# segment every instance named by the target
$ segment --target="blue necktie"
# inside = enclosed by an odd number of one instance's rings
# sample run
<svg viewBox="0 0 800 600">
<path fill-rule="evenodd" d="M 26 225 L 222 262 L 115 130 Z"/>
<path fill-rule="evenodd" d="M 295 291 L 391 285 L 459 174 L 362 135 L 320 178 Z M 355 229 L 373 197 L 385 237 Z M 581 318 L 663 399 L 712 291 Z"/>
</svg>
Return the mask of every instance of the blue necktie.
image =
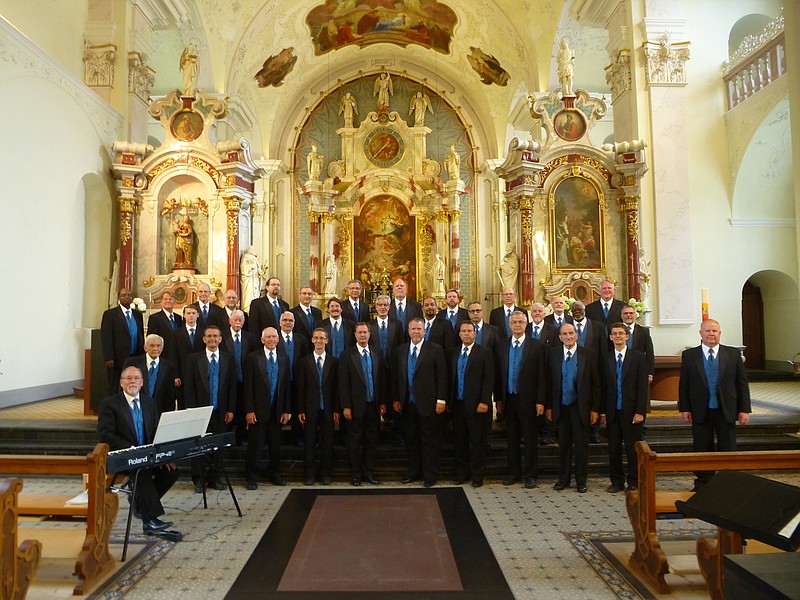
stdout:
<svg viewBox="0 0 800 600">
<path fill-rule="evenodd" d="M 215 353 L 212 353 L 210 363 L 209 361 L 208 379 L 210 399 L 214 410 L 218 410 L 218 398 L 219 376 L 219 365 Z"/>
<path fill-rule="evenodd" d="M 341 344 L 339 322 L 333 324 L 333 331 L 332 352 L 334 357 L 337 358 L 339 357 L 342 351 Z"/>
<path fill-rule="evenodd" d="M 323 387 L 323 368 L 322 357 L 318 356 L 316 363 L 318 375 L 319 387 L 319 409 L 324 411 L 325 406 L 324 402 Z"/>
<path fill-rule="evenodd" d="M 386 357 L 388 353 L 388 331 L 386 325 L 386 321 L 382 321 L 379 332 L 380 344 L 383 355 Z"/>
<path fill-rule="evenodd" d="M 409 399 L 410 404 L 415 402 L 413 387 L 414 374 L 416 366 L 417 358 L 417 350 L 416 346 L 412 346 L 412 352 L 408 360 L 408 375 L 407 379 Z"/>
<path fill-rule="evenodd" d="M 617 361 L 616 366 L 616 374 L 617 380 L 616 391 L 617 395 L 616 402 L 616 407 L 618 411 L 622 411 L 622 375 L 623 357 L 622 353 L 618 353 Z"/>
<path fill-rule="evenodd" d="M 476 342 L 480 345 L 482 344 L 483 328 L 481 327 L 477 327 L 476 330 Z"/>
<path fill-rule="evenodd" d="M 311 308 L 310 307 L 306 309 L 306 316 L 310 326 L 310 329 L 312 332 L 315 327 L 315 323 Z"/>
<path fill-rule="evenodd" d="M 274 353 L 270 352 L 267 364 L 267 369 L 270 382 L 270 401 L 271 405 L 275 404 L 277 386 L 278 370 L 277 362 L 276 364 Z"/>
<path fill-rule="evenodd" d="M 133 310 L 127 310 L 126 320 L 129 331 L 130 339 L 130 354 L 132 355 L 136 354 L 137 349 L 138 331 L 138 327 L 134 318 L 133 317 Z"/>
<path fill-rule="evenodd" d="M 177 322 L 175 318 L 173 313 L 170 313 L 169 316 L 170 326 L 171 324 L 172 329 L 176 329 L 177 327 Z"/>
<path fill-rule="evenodd" d="M 194 329 L 193 327 L 189 329 L 189 333 L 190 343 L 193 347 L 194 346 L 195 336 L 195 327 Z"/>
<path fill-rule="evenodd" d="M 424 338 L 426 340 L 430 339 L 429 338 L 430 331 L 431 327 L 431 323 L 430 322 L 426 322 Z"/>
<path fill-rule="evenodd" d="M 631 349 L 633 348 L 633 327 L 627 327 L 627 328 L 629 335 L 628 339 L 626 342 L 627 347 Z"/>
<path fill-rule="evenodd" d="M 533 337 L 536 339 L 540 339 L 539 336 L 539 326 L 537 325 L 534 326 Z"/>
<path fill-rule="evenodd" d="M 464 386 L 464 379 L 465 373 L 468 357 L 468 350 L 465 346 L 462 353 L 459 358 L 458 363 L 458 371 L 457 392 L 457 396 L 458 400 L 463 400 Z"/>
<path fill-rule="evenodd" d="M 578 323 L 576 328 L 577 330 L 577 342 L 580 347 L 585 347 L 586 343 L 585 331 L 584 324 Z"/>
<path fill-rule="evenodd" d="M 357 301 L 353 304 L 354 316 L 356 321 L 359 321 L 359 305 Z"/>
<path fill-rule="evenodd" d="M 362 364 L 364 371 L 367 384 L 368 398 L 368 402 L 374 401 L 374 390 L 372 366 L 370 354 L 366 348 L 362 350 Z"/>
<path fill-rule="evenodd" d="M 517 394 L 518 392 L 517 388 L 519 368 L 520 356 L 521 353 L 519 340 L 515 340 L 510 352 L 510 366 L 508 374 L 508 392 L 511 394 Z"/>
<path fill-rule="evenodd" d="M 397 316 L 398 320 L 402 323 L 404 331 L 407 326 L 405 313 L 404 306 L 401 301 L 397 306 Z"/>
<path fill-rule="evenodd" d="M 278 302 L 277 299 L 273 301 L 272 306 L 276 324 L 280 323 L 281 310 Z"/>
<path fill-rule="evenodd" d="M 717 409 L 718 407 L 717 393 L 718 371 L 715 371 L 715 363 L 713 350 L 709 349 L 708 354 L 706 372 L 709 390 L 709 400 L 708 409 Z"/>
<path fill-rule="evenodd" d="M 506 335 L 510 337 L 511 333 L 509 321 L 512 311 L 509 307 L 506 312 L 504 320 L 505 320 L 505 325 Z"/>
<path fill-rule="evenodd" d="M 241 343 L 240 334 L 236 333 L 234 337 L 234 352 L 236 365 L 237 379 L 239 383 L 243 382 L 242 359 L 242 347 Z"/>
<path fill-rule="evenodd" d="M 452 325 L 455 330 L 456 321 L 455 312 L 451 310 L 449 313 L 449 317 L 448 318 Z"/>
<path fill-rule="evenodd" d="M 155 360 L 151 360 L 149 369 L 148 370 L 148 394 L 152 397 L 154 397 L 155 388 L 157 376 L 157 369 Z"/>
<path fill-rule="evenodd" d="M 558 317 L 556 320 L 557 326 L 558 326 L 560 330 L 561 325 L 562 327 L 563 322 L 561 317 Z"/>
<path fill-rule="evenodd" d="M 203 314 L 203 319 L 207 324 L 208 318 L 208 305 L 205 305 L 202 310 Z"/>
<path fill-rule="evenodd" d="M 145 443 L 144 429 L 143 416 L 139 400 L 138 398 L 134 398 L 133 403 L 133 417 L 137 439 L 137 444 L 141 446 Z"/>
<path fill-rule="evenodd" d="M 291 336 L 287 336 L 285 339 L 285 343 L 289 367 L 290 381 L 293 381 L 294 377 L 293 376 L 294 370 L 293 366 L 294 354 L 294 345 Z"/>
<path fill-rule="evenodd" d="M 603 307 L 604 315 L 606 319 L 608 318 L 609 310 L 609 306 L 607 302 L 605 303 L 603 303 Z"/>
</svg>

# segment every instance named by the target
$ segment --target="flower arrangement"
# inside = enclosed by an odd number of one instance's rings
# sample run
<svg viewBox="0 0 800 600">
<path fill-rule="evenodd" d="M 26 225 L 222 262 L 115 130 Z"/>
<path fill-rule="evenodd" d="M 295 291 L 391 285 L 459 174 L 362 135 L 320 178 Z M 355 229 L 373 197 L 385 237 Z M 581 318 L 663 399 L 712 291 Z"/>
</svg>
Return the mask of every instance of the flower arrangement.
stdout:
<svg viewBox="0 0 800 600">
<path fill-rule="evenodd" d="M 634 298 L 630 298 L 626 303 L 635 309 L 639 315 L 642 315 L 649 310 L 646 304 L 642 301 L 638 300 Z"/>
<path fill-rule="evenodd" d="M 134 309 L 142 313 L 146 312 L 147 307 L 143 299 L 138 297 L 134 297 L 131 304 Z"/>
</svg>

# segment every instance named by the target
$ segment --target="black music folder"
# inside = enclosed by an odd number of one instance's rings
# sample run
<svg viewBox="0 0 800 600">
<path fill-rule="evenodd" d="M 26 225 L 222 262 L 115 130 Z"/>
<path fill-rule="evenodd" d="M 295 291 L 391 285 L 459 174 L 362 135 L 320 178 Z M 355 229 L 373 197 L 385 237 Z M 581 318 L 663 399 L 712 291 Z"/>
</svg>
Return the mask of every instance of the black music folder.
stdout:
<svg viewBox="0 0 800 600">
<path fill-rule="evenodd" d="M 800 488 L 795 486 L 734 470 L 724 470 L 719 472 L 687 501 L 677 501 L 676 506 L 685 516 L 697 518 L 739 534 L 746 539 L 754 539 L 786 551 L 795 551 L 800 545 Z"/>
</svg>

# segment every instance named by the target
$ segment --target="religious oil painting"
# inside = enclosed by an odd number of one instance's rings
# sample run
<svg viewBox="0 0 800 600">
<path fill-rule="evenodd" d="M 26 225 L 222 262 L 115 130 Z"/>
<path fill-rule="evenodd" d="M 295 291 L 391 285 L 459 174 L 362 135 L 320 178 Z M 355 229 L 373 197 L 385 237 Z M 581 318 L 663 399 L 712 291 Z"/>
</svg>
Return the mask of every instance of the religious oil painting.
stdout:
<svg viewBox="0 0 800 600">
<path fill-rule="evenodd" d="M 283 85 L 285 77 L 292 71 L 297 61 L 297 56 L 293 56 L 294 47 L 289 47 L 284 49 L 276 55 L 272 55 L 264 62 L 262 67 L 256 74 L 254 78 L 257 82 L 259 88 L 264 88 L 270 86 L 278 87 Z"/>
<path fill-rule="evenodd" d="M 554 261 L 553 272 L 565 272 L 577 270 L 600 271 L 604 269 L 605 257 L 604 243 L 603 198 L 601 190 L 591 180 L 578 176 L 568 176 L 556 184 L 551 191 L 550 203 L 551 209 L 550 224 L 551 255 Z"/>
<path fill-rule="evenodd" d="M 472 68 L 479 76 L 481 82 L 487 85 L 496 84 L 503 87 L 507 85 L 510 78 L 509 73 L 502 67 L 497 59 L 492 55 L 488 54 L 481 49 L 474 47 L 470 47 L 470 53 L 467 58 Z"/>
<path fill-rule="evenodd" d="M 416 290 L 416 224 L 414 219 L 400 200 L 392 196 L 378 196 L 365 203 L 359 214 L 353 220 L 353 276 L 363 281 L 365 289 L 370 289 L 388 275 L 391 281 L 399 277 L 407 282 L 409 297 L 414 298 Z"/>
<path fill-rule="evenodd" d="M 179 141 L 190 142 L 196 140 L 201 134 L 203 130 L 203 118 L 199 113 L 189 110 L 181 110 L 173 118 L 170 126 L 172 135 Z"/>
<path fill-rule="evenodd" d="M 563 139 L 567 141 L 575 141 L 581 138 L 586 131 L 586 125 L 584 117 L 578 110 L 572 109 L 565 109 L 558 112 L 554 115 L 553 122 L 555 132 Z"/>
<path fill-rule="evenodd" d="M 458 20 L 452 8 L 437 0 L 328 0 L 323 4 L 312 9 L 305 19 L 310 30 L 316 56 L 350 45 L 364 47 L 378 43 L 391 43 L 404 47 L 410 44 L 416 44 L 449 55 L 453 32 Z"/>
</svg>

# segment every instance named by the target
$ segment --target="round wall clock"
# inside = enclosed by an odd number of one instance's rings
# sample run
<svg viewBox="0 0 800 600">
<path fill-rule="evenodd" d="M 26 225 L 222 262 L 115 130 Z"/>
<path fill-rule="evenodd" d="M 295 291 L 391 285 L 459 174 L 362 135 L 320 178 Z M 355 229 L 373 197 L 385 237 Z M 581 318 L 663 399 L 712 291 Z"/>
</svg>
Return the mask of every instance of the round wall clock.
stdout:
<svg viewBox="0 0 800 600">
<path fill-rule="evenodd" d="M 369 133 L 364 141 L 364 153 L 368 160 L 373 164 L 379 167 L 391 167 L 400 161 L 404 154 L 405 144 L 403 139 L 398 132 L 391 128 L 387 127 L 378 127 Z"/>
</svg>

